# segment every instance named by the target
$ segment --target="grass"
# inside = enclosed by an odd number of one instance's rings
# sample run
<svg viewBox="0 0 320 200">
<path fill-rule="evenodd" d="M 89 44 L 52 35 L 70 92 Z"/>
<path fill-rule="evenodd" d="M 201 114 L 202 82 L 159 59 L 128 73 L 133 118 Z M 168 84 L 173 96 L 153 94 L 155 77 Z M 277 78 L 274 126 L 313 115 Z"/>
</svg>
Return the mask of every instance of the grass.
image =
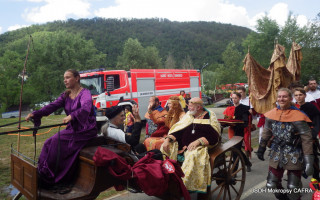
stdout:
<svg viewBox="0 0 320 200">
<path fill-rule="evenodd" d="M 214 108 L 215 106 L 215 104 L 210 104 L 212 105 L 205 105 L 205 108 Z"/>
<path fill-rule="evenodd" d="M 12 189 L 9 188 L 11 180 L 10 165 L 11 144 L 14 149 L 17 149 L 18 145 L 18 137 L 15 133 L 14 135 L 0 135 L 0 199 L 13 199 L 10 193 Z M 32 137 L 32 131 L 28 131 L 26 132 L 22 132 L 20 138 L 20 143 L 19 148 L 21 153 L 33 159 L 35 154 L 34 149 L 34 137 Z M 35 160 L 37 161 L 45 140 L 53 135 L 58 132 L 58 128 L 54 128 L 52 129 L 42 129 L 38 131 L 36 146 L 37 146 Z M 62 123 L 62 119 L 66 116 L 64 115 L 53 115 L 42 118 L 42 125 L 50 125 Z M 100 196 L 96 199 L 104 199 L 111 196 L 119 193 L 112 188 L 100 194 Z M 12 119 L 0 119 L 0 125 L 2 125 L 18 121 L 17 117 Z M 17 125 L 11 125 L 7 127 L 1 127 L 0 132 L 10 131 L 13 130 L 17 130 Z M 22 122 L 21 127 L 29 128 L 34 127 L 32 123 Z M 63 127 L 60 129 L 64 129 Z"/>
</svg>

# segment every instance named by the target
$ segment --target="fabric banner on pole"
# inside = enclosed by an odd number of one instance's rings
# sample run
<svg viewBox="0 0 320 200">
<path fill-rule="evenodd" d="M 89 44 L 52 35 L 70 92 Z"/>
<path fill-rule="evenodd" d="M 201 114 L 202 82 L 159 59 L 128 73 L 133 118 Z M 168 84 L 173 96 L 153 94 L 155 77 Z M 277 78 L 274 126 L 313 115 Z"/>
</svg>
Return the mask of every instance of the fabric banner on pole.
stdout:
<svg viewBox="0 0 320 200">
<path fill-rule="evenodd" d="M 295 77 L 296 75 L 300 75 L 301 68 L 300 66 L 302 55 L 299 47 L 294 43 L 291 52 L 288 64 L 286 64 L 285 49 L 282 45 L 276 44 L 270 63 L 269 69 L 266 69 L 256 62 L 254 58 L 248 53 L 243 61 L 244 65 L 243 70 L 245 71 L 248 78 L 248 82 L 250 93 L 250 101 L 254 109 L 259 113 L 263 114 L 272 109 L 276 106 L 276 102 L 277 90 L 282 87 L 288 87 L 289 84 L 299 76 Z"/>
</svg>

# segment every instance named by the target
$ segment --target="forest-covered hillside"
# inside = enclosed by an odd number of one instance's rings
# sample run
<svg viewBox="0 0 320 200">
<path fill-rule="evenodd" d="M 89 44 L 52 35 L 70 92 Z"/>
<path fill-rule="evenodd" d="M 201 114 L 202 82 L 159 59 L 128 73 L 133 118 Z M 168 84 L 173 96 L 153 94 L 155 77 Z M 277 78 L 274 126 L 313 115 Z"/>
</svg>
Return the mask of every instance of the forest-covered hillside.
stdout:
<svg viewBox="0 0 320 200">
<path fill-rule="evenodd" d="M 0 36 L 0 56 L 4 52 L 6 45 L 13 41 L 34 33 L 42 31 L 47 31 L 51 32 L 55 31 L 64 30 L 73 33 L 79 33 L 88 40 L 92 39 L 97 49 L 102 53 L 106 54 L 105 67 L 109 68 L 116 66 L 118 57 L 122 54 L 124 42 L 129 38 L 138 39 L 142 46 L 154 46 L 159 50 L 159 54 L 163 62 L 164 62 L 170 53 L 177 62 L 177 66 L 181 65 L 182 60 L 189 56 L 191 59 L 195 68 L 200 68 L 203 63 L 217 63 L 221 62 L 221 55 L 228 44 L 232 41 L 238 44 L 252 31 L 246 28 L 232 25 L 213 22 L 174 22 L 164 19 L 134 19 L 130 20 L 124 19 L 110 19 L 94 18 L 92 19 L 82 19 L 76 20 L 70 19 L 66 21 L 57 21 L 40 25 L 36 25 L 5 33 Z"/>
</svg>

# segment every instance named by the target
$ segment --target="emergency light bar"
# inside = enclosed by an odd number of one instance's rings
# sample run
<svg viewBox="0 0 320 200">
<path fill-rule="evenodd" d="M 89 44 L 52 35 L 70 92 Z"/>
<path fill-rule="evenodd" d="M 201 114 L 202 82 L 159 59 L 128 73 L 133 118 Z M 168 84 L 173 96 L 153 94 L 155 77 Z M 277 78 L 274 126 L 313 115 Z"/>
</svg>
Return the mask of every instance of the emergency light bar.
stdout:
<svg viewBox="0 0 320 200">
<path fill-rule="evenodd" d="M 104 68 L 99 68 L 97 69 L 91 69 L 89 70 L 79 71 L 80 74 L 85 73 L 96 72 L 100 71 L 104 71 L 106 69 Z"/>
</svg>

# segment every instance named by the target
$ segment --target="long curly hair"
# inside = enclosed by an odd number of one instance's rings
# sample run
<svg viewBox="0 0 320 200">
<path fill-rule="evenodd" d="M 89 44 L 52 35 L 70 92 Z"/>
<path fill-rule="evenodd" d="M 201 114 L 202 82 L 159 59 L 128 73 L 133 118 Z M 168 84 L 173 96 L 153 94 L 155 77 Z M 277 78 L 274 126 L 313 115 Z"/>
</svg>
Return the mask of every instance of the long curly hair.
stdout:
<svg viewBox="0 0 320 200">
<path fill-rule="evenodd" d="M 181 119 L 179 118 L 181 114 L 182 113 L 184 112 L 180 103 L 179 98 L 178 96 L 171 96 L 168 101 L 170 101 L 172 105 L 172 107 L 168 112 L 168 114 L 165 120 L 165 125 L 170 128 Z"/>
</svg>

